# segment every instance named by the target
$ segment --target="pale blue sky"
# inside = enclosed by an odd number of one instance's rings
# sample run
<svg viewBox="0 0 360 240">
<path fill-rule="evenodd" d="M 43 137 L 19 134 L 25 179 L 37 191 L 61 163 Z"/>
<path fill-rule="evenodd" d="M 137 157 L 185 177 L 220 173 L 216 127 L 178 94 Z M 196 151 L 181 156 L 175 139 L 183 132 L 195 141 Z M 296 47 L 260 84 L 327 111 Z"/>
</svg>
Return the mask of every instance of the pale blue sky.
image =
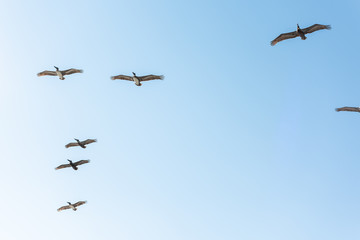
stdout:
<svg viewBox="0 0 360 240">
<path fill-rule="evenodd" d="M 45 240 L 75 239 L 180 240 L 218 239 L 271 240 L 360 239 L 359 149 L 360 115 L 355 113 L 336 113 L 333 108 L 360 105 L 358 70 L 360 1 L 194 1 L 13 1 L 0 1 L 1 56 L 0 61 L 1 157 L 0 238 L 8 240 L 28 239 Z M 297 22 L 303 28 L 316 23 L 332 25 L 333 30 L 314 32 L 306 41 L 292 39 L 271 47 L 269 42 L 281 33 L 295 30 Z M 165 81 L 145 82 L 141 88 L 130 82 L 109 80 L 111 75 L 131 74 L 132 70 L 139 75 L 152 74 L 165 74 Z M 61 69 L 80 68 L 84 73 L 67 76 L 65 82 L 53 77 L 36 77 L 37 72 L 53 69 L 54 64 Z M 69 169 L 54 171 L 56 166 L 67 160 L 91 159 L 90 164 L 84 165 L 76 172 Z M 85 149 L 63 147 L 74 138 L 97 138 L 98 142 Z M 89 201 L 77 211 L 56 212 L 57 207 L 80 200 Z"/>
</svg>

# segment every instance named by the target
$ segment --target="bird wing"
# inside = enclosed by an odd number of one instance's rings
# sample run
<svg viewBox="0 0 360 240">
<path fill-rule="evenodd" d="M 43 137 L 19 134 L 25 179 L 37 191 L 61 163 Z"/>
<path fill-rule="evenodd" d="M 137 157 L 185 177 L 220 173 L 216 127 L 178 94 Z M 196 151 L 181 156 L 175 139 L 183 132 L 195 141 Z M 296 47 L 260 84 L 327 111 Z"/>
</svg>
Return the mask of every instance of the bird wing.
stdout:
<svg viewBox="0 0 360 240">
<path fill-rule="evenodd" d="M 57 170 L 64 168 L 71 167 L 71 165 L 69 164 L 62 164 L 64 165 L 59 165 L 59 166 L 54 169 Z"/>
<path fill-rule="evenodd" d="M 49 75 L 52 76 L 57 76 L 57 73 L 54 71 L 44 71 L 39 73 L 36 75 L 40 77 L 41 76 Z"/>
<path fill-rule="evenodd" d="M 305 33 L 303 34 L 308 34 L 319 30 L 326 29 L 330 30 L 332 28 L 330 27 L 332 26 L 328 25 L 315 24 L 307 28 L 301 30 Z"/>
<path fill-rule="evenodd" d="M 72 205 L 75 207 L 77 207 L 82 205 L 86 203 L 86 201 L 79 201 L 76 203 Z"/>
<path fill-rule="evenodd" d="M 64 146 L 67 148 L 77 146 L 78 146 L 80 145 L 76 142 L 70 142 L 72 143 L 68 143 L 68 144 Z"/>
<path fill-rule="evenodd" d="M 139 77 L 140 81 L 144 81 L 155 80 L 163 80 L 164 78 L 164 76 L 162 75 L 145 75 L 147 76 L 143 76 Z"/>
<path fill-rule="evenodd" d="M 62 75 L 68 75 L 76 73 L 81 73 L 84 71 L 80 69 L 76 69 L 72 68 L 70 69 L 61 71 Z"/>
<path fill-rule="evenodd" d="M 133 81 L 132 77 L 124 75 L 118 75 L 116 76 L 112 76 L 111 79 L 114 80 L 118 80 L 116 79 L 123 80 Z"/>
<path fill-rule="evenodd" d="M 91 161 L 88 160 L 81 160 L 74 163 L 75 167 L 76 166 L 88 163 Z"/>
<path fill-rule="evenodd" d="M 58 212 L 64 210 L 66 210 L 72 208 L 68 205 L 64 206 L 63 206 L 57 209 Z"/>
<path fill-rule="evenodd" d="M 281 34 L 276 38 L 272 41 L 271 42 L 271 46 L 273 46 L 279 42 L 284 40 L 294 38 L 298 36 L 299 36 L 297 32 L 295 31 L 293 32 L 285 33 Z"/>
<path fill-rule="evenodd" d="M 80 142 L 84 145 L 89 144 L 94 142 L 98 142 L 97 141 L 96 139 L 87 139 L 87 140 Z"/>
<path fill-rule="evenodd" d="M 356 112 L 360 112 L 360 108 L 354 107 L 344 107 L 340 108 L 338 108 L 334 109 L 338 112 L 341 111 L 347 111 Z"/>
</svg>

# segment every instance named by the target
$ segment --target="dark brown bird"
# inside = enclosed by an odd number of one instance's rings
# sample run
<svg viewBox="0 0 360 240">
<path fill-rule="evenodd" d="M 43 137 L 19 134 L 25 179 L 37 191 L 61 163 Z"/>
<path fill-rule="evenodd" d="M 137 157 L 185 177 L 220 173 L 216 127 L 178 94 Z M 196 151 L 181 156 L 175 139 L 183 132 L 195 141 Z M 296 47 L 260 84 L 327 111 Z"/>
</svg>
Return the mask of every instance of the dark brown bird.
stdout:
<svg viewBox="0 0 360 240">
<path fill-rule="evenodd" d="M 155 75 L 137 76 L 133 71 L 133 76 L 120 75 L 114 76 L 111 77 L 112 80 L 118 80 L 116 79 L 123 80 L 132 81 L 136 84 L 135 85 L 139 86 L 143 85 L 140 83 L 144 81 L 157 80 L 163 80 L 164 78 L 164 76 L 162 75 Z"/>
<path fill-rule="evenodd" d="M 57 209 L 58 212 L 63 210 L 72 209 L 74 211 L 76 211 L 78 206 L 80 206 L 86 203 L 86 201 L 78 201 L 77 203 L 73 204 L 69 203 L 71 202 L 66 202 L 69 204 L 65 206 L 63 206 Z"/>
<path fill-rule="evenodd" d="M 84 71 L 80 69 L 76 69 L 72 68 L 67 70 L 64 70 L 60 71 L 58 67 L 54 66 L 54 69 L 55 67 L 56 71 L 46 71 L 48 70 L 38 73 L 37 76 L 43 76 L 47 75 L 52 76 L 58 76 L 60 80 L 64 80 L 65 78 L 62 76 L 67 75 L 68 75 L 76 73 L 81 73 Z"/>
<path fill-rule="evenodd" d="M 335 110 L 338 112 L 343 111 L 358 112 L 360 113 L 360 108 L 358 107 L 343 107 L 341 108 L 336 108 Z"/>
<path fill-rule="evenodd" d="M 98 142 L 97 141 L 96 139 L 88 139 L 84 141 L 79 141 L 78 139 L 74 139 L 76 140 L 76 142 L 72 142 L 67 144 L 67 145 L 64 146 L 67 148 L 77 146 L 79 146 L 83 148 L 86 148 L 85 144 L 86 145 L 94 142 Z"/>
<path fill-rule="evenodd" d="M 271 42 L 271 46 L 273 46 L 279 42 L 284 40 L 293 38 L 297 37 L 301 37 L 302 41 L 303 40 L 307 39 L 305 35 L 319 30 L 326 29 L 330 30 L 332 26 L 328 25 L 315 24 L 307 28 L 303 29 L 300 28 L 298 24 L 297 25 L 297 30 L 293 32 L 285 33 L 281 34 Z"/>
<path fill-rule="evenodd" d="M 65 168 L 71 167 L 75 170 L 78 170 L 78 167 L 77 166 L 91 162 L 88 160 L 81 160 L 74 163 L 71 160 L 67 159 L 69 162 L 69 164 L 63 164 L 55 168 L 55 170 L 57 170 Z"/>
</svg>

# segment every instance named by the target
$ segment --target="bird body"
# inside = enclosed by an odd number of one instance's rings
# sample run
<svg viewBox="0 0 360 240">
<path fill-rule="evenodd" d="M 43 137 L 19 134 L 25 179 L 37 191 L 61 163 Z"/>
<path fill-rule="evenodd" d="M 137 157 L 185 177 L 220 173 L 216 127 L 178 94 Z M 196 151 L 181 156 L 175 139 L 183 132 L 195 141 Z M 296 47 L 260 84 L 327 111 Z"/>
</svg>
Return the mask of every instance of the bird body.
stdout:
<svg viewBox="0 0 360 240">
<path fill-rule="evenodd" d="M 70 205 L 70 206 L 73 211 L 77 211 L 77 207 L 76 209 L 73 205 Z"/>
<path fill-rule="evenodd" d="M 78 167 L 77 166 L 88 163 L 91 161 L 89 160 L 81 160 L 76 162 L 72 162 L 72 161 L 68 159 L 69 163 L 70 164 L 64 164 L 60 165 L 54 169 L 56 170 L 60 170 L 58 169 L 66 168 L 70 167 L 74 169 L 74 170 L 78 170 Z"/>
<path fill-rule="evenodd" d="M 57 209 L 58 213 L 59 212 L 63 210 L 72 209 L 73 211 L 77 211 L 77 207 L 78 207 L 86 203 L 86 201 L 78 201 L 77 203 L 73 204 L 69 203 L 71 202 L 66 202 L 69 204 L 65 206 L 63 206 Z"/>
<path fill-rule="evenodd" d="M 57 71 L 55 71 L 60 80 L 64 80 L 65 79 L 62 74 L 60 70 L 59 72 L 59 68 L 58 68 L 55 66 L 54 66 L 56 70 Z"/>
<path fill-rule="evenodd" d="M 85 149 L 86 147 L 85 145 L 95 142 L 97 142 L 97 140 L 95 139 L 88 139 L 84 141 L 81 141 L 77 139 L 74 140 L 77 142 L 72 142 L 67 144 L 67 145 L 64 146 L 67 148 L 76 146 L 80 146 L 80 147 Z"/>
<path fill-rule="evenodd" d="M 74 170 L 78 170 L 77 166 L 70 160 L 68 160 L 70 165 Z"/>
<path fill-rule="evenodd" d="M 79 146 L 83 148 L 86 148 L 85 144 L 84 144 L 77 139 L 75 139 Z"/>
<path fill-rule="evenodd" d="M 284 40 L 294 38 L 299 37 L 303 40 L 307 39 L 305 35 L 319 30 L 325 29 L 330 30 L 332 26 L 328 25 L 315 24 L 307 28 L 301 29 L 297 23 L 297 30 L 293 32 L 285 33 L 281 34 L 276 38 L 272 41 L 271 40 L 271 45 L 273 46 L 279 42 Z"/>
<path fill-rule="evenodd" d="M 134 85 L 140 86 L 142 85 L 141 81 L 159 80 L 163 80 L 164 78 L 164 76 L 162 75 L 155 75 L 137 76 L 133 71 L 133 76 L 120 75 L 114 76 L 111 77 L 112 80 L 123 80 L 132 81 L 136 84 Z"/>
<path fill-rule="evenodd" d="M 299 36 L 300 36 L 303 41 L 304 39 L 305 41 L 306 37 L 304 33 L 301 29 L 297 23 L 297 30 L 296 31 Z"/>
<path fill-rule="evenodd" d="M 135 85 L 139 86 L 143 85 L 140 83 L 140 80 L 133 71 L 133 77 L 132 78 L 135 84 Z"/>
<path fill-rule="evenodd" d="M 55 70 L 56 71 L 48 71 L 48 70 L 38 73 L 37 76 L 47 76 L 45 75 L 52 76 L 58 76 L 60 80 L 65 80 L 64 75 L 68 75 L 76 73 L 81 73 L 84 71 L 80 69 L 76 69 L 72 68 L 67 70 L 62 70 L 61 72 L 58 67 L 54 66 Z"/>
</svg>

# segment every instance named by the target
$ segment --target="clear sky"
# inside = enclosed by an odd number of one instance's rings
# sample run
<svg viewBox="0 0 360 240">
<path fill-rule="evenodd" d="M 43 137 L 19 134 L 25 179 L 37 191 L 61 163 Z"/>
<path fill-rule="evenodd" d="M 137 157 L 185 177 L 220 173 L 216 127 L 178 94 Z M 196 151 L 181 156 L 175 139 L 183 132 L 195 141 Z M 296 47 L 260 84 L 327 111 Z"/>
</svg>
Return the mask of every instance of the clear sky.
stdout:
<svg viewBox="0 0 360 240">
<path fill-rule="evenodd" d="M 0 61 L 1 156 L 0 239 L 9 240 L 29 239 L 44 240 L 82 239 L 135 240 L 279 240 L 360 239 L 359 151 L 360 115 L 356 113 L 337 113 L 333 109 L 344 106 L 360 106 L 359 81 L 360 1 L 189 1 L 44 1 L 14 1 L 0 1 L 1 56 Z M 297 22 L 303 28 L 315 23 L 332 25 L 332 31 L 323 30 L 309 35 L 307 40 L 292 39 L 271 47 L 269 42 L 281 33 L 295 31 Z M 129 74 L 133 71 L 139 75 L 164 74 L 166 80 L 146 82 L 140 88 L 128 81 L 110 81 L 110 75 Z M 67 76 L 64 82 L 55 77 L 36 77 L 37 72 L 52 70 L 54 65 L 61 69 L 80 68 L 84 73 Z M 76 172 L 71 169 L 55 171 L 56 166 L 65 163 L 67 158 L 74 160 L 91 159 L 90 164 L 84 165 Z M 77 148 L 65 149 L 64 145 L 74 139 L 98 138 L 98 142 L 85 149 Z M 56 212 L 57 207 L 80 200 L 89 201 L 76 212 L 70 211 Z"/>
</svg>

